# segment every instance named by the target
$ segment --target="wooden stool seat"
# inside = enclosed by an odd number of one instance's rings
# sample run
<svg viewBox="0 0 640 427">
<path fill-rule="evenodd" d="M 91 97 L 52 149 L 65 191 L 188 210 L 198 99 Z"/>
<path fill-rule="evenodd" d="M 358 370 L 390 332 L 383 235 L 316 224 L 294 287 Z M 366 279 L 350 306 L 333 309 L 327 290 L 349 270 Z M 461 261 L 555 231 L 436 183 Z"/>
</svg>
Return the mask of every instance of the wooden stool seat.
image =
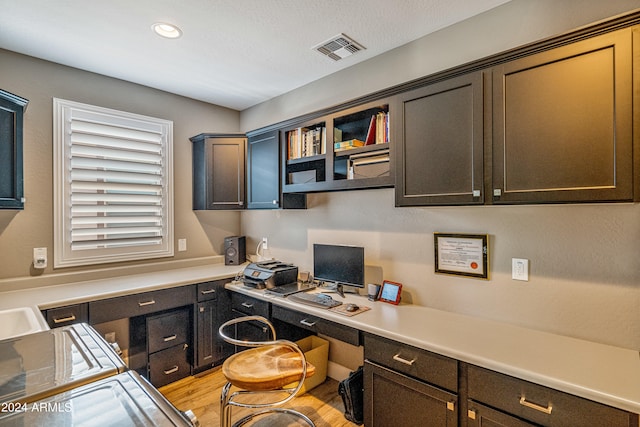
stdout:
<svg viewBox="0 0 640 427">
<path fill-rule="evenodd" d="M 222 370 L 223 374 L 232 385 L 247 390 L 255 391 L 274 390 L 279 389 L 289 384 L 299 381 L 302 373 L 302 362 L 299 354 L 286 345 L 276 344 L 249 349 L 232 355 L 223 363 Z M 311 377 L 315 372 L 315 367 L 307 361 L 307 368 L 306 377 Z"/>
</svg>

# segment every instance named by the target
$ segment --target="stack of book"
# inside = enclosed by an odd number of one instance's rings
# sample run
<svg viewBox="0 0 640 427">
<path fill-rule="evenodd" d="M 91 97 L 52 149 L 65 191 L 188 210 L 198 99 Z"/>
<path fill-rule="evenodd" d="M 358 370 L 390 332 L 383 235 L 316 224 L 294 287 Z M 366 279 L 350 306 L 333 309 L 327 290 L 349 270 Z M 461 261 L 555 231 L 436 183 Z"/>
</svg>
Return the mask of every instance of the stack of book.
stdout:
<svg viewBox="0 0 640 427">
<path fill-rule="evenodd" d="M 366 138 L 365 145 L 382 144 L 389 142 L 389 112 L 380 112 L 371 117 L 369 127 Z"/>
<path fill-rule="evenodd" d="M 323 154 L 325 154 L 325 127 L 318 126 L 314 128 L 300 128 L 287 132 L 288 154 L 288 160 L 313 156 Z"/>
<path fill-rule="evenodd" d="M 352 139 L 350 140 L 342 141 L 334 143 L 334 151 L 341 151 L 364 146 L 365 142 L 361 140 L 357 139 Z"/>
</svg>

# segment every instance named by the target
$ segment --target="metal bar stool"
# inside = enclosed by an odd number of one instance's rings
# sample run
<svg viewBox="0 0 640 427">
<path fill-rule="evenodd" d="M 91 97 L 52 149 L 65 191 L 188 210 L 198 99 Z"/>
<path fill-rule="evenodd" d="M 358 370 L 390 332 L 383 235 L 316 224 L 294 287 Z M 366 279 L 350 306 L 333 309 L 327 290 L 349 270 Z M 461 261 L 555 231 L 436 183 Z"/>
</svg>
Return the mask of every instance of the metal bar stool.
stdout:
<svg viewBox="0 0 640 427">
<path fill-rule="evenodd" d="M 315 427 L 314 423 L 305 415 L 297 411 L 278 407 L 292 400 L 303 386 L 304 379 L 311 376 L 315 373 L 315 367 L 307 362 L 303 352 L 295 343 L 287 340 L 277 340 L 274 327 L 267 319 L 261 316 L 245 316 L 230 320 L 221 325 L 219 329 L 219 335 L 227 342 L 232 344 L 252 348 L 235 354 L 226 359 L 222 367 L 222 372 L 228 382 L 222 389 L 220 404 L 220 420 L 221 427 L 231 427 L 231 410 L 233 406 L 255 409 L 260 409 L 248 415 L 237 421 L 233 426 L 242 426 L 254 418 L 261 415 L 275 412 L 289 414 L 300 418 L 310 426 Z M 269 327 L 273 336 L 273 341 L 244 341 L 231 338 L 225 333 L 225 329 L 232 325 L 250 321 L 257 321 L 263 323 Z M 251 394 L 257 393 L 286 394 L 285 398 L 265 403 L 251 403 L 243 401 L 242 397 Z M 292 388 L 284 388 L 296 381 L 297 385 Z M 239 389 L 231 392 L 232 385 Z"/>
</svg>

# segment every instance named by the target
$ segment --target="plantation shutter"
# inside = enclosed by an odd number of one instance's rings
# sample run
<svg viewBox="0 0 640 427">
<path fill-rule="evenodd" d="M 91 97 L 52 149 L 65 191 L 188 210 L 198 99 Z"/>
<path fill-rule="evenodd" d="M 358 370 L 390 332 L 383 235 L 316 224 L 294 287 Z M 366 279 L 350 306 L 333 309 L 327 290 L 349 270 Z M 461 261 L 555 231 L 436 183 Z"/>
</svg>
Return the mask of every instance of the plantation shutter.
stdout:
<svg viewBox="0 0 640 427">
<path fill-rule="evenodd" d="M 171 122 L 54 99 L 57 104 L 58 119 L 60 143 L 59 161 L 65 181 L 60 186 L 62 204 L 57 210 L 60 214 L 61 237 L 64 242 L 62 253 L 67 259 L 60 259 L 60 266 L 119 261 L 173 255 L 172 244 L 171 169 Z"/>
</svg>

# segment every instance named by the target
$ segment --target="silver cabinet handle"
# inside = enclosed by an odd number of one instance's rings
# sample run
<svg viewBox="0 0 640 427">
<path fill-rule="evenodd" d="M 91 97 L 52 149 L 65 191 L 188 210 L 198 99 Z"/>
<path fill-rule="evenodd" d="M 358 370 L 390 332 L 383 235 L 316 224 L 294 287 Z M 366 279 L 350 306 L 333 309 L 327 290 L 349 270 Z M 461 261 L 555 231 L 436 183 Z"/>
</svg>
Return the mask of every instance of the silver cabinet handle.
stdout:
<svg viewBox="0 0 640 427">
<path fill-rule="evenodd" d="M 309 322 L 307 319 L 303 319 L 302 321 L 301 319 L 299 323 L 305 326 L 310 327 L 314 327 L 317 322 L 318 321 L 313 322 Z"/>
<path fill-rule="evenodd" d="M 210 290 L 205 290 L 201 291 L 202 296 L 203 295 L 206 295 L 212 293 L 213 293 L 217 290 L 213 289 L 208 289 Z"/>
<path fill-rule="evenodd" d="M 245 302 L 244 301 L 241 305 L 244 307 L 249 309 L 254 307 L 254 304 L 249 304 Z"/>
<path fill-rule="evenodd" d="M 163 339 L 165 341 L 163 342 L 168 342 L 176 339 L 177 337 L 177 335 L 170 335 L 172 336 L 168 336 Z"/>
<path fill-rule="evenodd" d="M 54 318 L 53 321 L 55 324 L 71 321 L 77 320 L 76 319 L 75 315 L 71 314 L 73 315 L 67 317 L 61 318 Z"/>
<path fill-rule="evenodd" d="M 397 354 L 393 356 L 393 360 L 394 360 L 407 365 L 410 366 L 415 362 L 416 358 L 412 359 L 413 360 L 408 360 L 401 357 L 400 358 L 400 353 Z"/>
<path fill-rule="evenodd" d="M 156 303 L 155 300 L 149 300 L 151 301 L 142 302 L 138 302 L 139 307 L 142 307 L 152 305 Z"/>
<path fill-rule="evenodd" d="M 547 414 L 551 414 L 552 410 L 552 405 L 549 403 L 547 407 L 544 407 L 527 401 L 525 396 L 521 396 L 519 403 L 524 406 L 538 411 Z"/>
<path fill-rule="evenodd" d="M 172 368 L 168 370 L 163 371 L 165 375 L 169 375 L 178 371 L 179 369 L 179 367 L 177 365 Z"/>
</svg>

